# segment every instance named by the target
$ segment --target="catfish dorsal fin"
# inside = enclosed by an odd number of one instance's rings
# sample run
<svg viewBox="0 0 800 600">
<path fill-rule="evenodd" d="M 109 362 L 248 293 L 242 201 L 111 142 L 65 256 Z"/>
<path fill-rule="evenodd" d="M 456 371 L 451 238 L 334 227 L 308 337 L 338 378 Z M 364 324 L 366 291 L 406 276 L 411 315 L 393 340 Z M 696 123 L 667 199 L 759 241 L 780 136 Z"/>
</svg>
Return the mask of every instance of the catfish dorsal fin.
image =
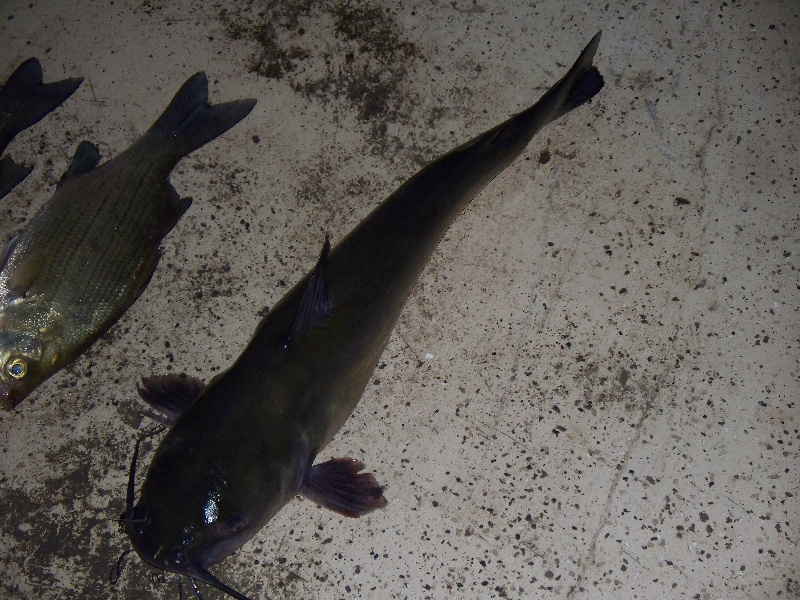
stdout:
<svg viewBox="0 0 800 600">
<path fill-rule="evenodd" d="M 86 141 L 82 141 L 78 146 L 73 157 L 72 162 L 59 181 L 59 186 L 69 179 L 76 177 L 94 169 L 99 164 L 100 158 L 99 150 L 93 143 Z"/>
<path fill-rule="evenodd" d="M 317 263 L 309 278 L 301 300 L 299 309 L 290 334 L 290 340 L 309 330 L 323 318 L 329 314 L 332 306 L 327 294 L 327 263 L 330 250 L 330 238 L 326 235 L 323 247 Z"/>
<path fill-rule="evenodd" d="M 180 417 L 199 396 L 205 388 L 205 384 L 201 379 L 183 374 L 171 374 L 162 376 L 143 377 L 141 386 L 137 385 L 137 390 L 141 398 L 153 408 L 163 414 L 164 418 L 153 416 L 158 420 L 170 426 L 174 425 Z"/>
</svg>

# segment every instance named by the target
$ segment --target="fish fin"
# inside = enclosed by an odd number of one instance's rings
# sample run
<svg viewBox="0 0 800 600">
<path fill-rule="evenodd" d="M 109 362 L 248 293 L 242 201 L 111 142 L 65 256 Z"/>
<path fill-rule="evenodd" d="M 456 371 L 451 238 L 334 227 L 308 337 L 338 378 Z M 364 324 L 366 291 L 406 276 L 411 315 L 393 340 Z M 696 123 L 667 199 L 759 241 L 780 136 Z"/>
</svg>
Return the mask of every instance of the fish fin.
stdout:
<svg viewBox="0 0 800 600">
<path fill-rule="evenodd" d="M 29 175 L 33 168 L 17 164 L 13 160 L 10 156 L 5 156 L 0 161 L 0 198 L 4 197 L 17 185 Z"/>
<path fill-rule="evenodd" d="M 587 45 L 562 81 L 570 81 L 566 97 L 562 101 L 558 109 L 551 120 L 554 121 L 574 109 L 591 100 L 604 87 L 604 79 L 592 62 L 601 38 L 601 32 L 598 32 Z M 550 89 L 556 89 L 557 85 Z"/>
<path fill-rule="evenodd" d="M 163 113 L 151 127 L 149 131 L 170 138 L 180 156 L 186 155 L 199 148 L 224 133 L 249 114 L 256 103 L 255 99 L 238 100 L 211 106 L 208 102 L 208 84 L 206 74 L 200 71 L 188 79 L 178 91 Z"/>
<path fill-rule="evenodd" d="M 312 465 L 308 472 L 301 492 L 303 496 L 326 508 L 348 517 L 359 517 L 388 504 L 373 474 L 361 472 L 365 465 L 356 459 L 348 458 L 336 458 L 320 464 Z"/>
<path fill-rule="evenodd" d="M 290 340 L 309 330 L 321 320 L 330 314 L 332 308 L 332 304 L 327 295 L 327 266 L 330 249 L 330 238 L 326 235 L 322 250 L 316 265 L 309 278 L 301 300 L 299 310 L 294 322 L 290 336 Z"/>
<path fill-rule="evenodd" d="M 59 180 L 59 186 L 68 180 L 88 172 L 95 168 L 99 163 L 101 157 L 98 147 L 87 141 L 81 141 L 76 149 L 71 163 L 68 168 Z"/>
<path fill-rule="evenodd" d="M 163 204 L 163 208 L 160 219 L 158 235 L 161 238 L 165 237 L 172 229 L 191 205 L 193 201 L 191 197 L 181 197 L 170 183 L 166 181 L 166 198 Z"/>
<path fill-rule="evenodd" d="M 26 251 L 20 263 L 8 279 L 8 288 L 11 293 L 11 298 L 16 299 L 25 297 L 30 289 L 34 284 L 42 267 L 47 261 L 48 257 L 47 253 L 40 250 L 31 252 Z M 6 261 L 15 248 L 11 246 L 12 242 L 16 245 L 16 238 L 7 246 L 3 254 Z"/>
<path fill-rule="evenodd" d="M 67 99 L 82 84 L 83 78 L 67 79 L 45 85 L 42 80 L 42 70 L 39 61 L 35 58 L 30 58 L 24 62 L 14 71 L 0 91 L 0 111 L 13 116 L 13 126 L 16 133 L 31 126 L 36 123 Z"/>
<path fill-rule="evenodd" d="M 0 255 L 0 271 L 4 268 L 9 256 L 13 251 L 16 246 L 16 244 L 19 236 L 14 236 L 7 244 Z"/>
<path fill-rule="evenodd" d="M 139 396 L 149 405 L 165 417 L 156 419 L 171 427 L 201 394 L 205 388 L 205 383 L 199 378 L 182 374 L 171 374 L 162 376 L 142 377 L 142 385 L 136 385 Z"/>
</svg>

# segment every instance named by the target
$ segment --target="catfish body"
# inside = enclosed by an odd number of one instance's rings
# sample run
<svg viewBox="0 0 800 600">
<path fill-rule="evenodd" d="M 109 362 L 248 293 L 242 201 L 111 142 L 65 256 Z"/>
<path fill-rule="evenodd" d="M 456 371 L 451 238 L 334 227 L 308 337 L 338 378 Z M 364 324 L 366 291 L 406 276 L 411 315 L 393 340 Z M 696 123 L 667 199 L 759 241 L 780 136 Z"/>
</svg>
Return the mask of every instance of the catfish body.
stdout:
<svg viewBox="0 0 800 600">
<path fill-rule="evenodd" d="M 97 167 L 101 156 L 91 143 L 82 142 L 54 194 L 19 235 L 9 243 L 0 261 L 0 406 L 9 411 L 51 375 L 71 362 L 125 312 L 146 286 L 157 263 L 159 243 L 188 208 L 192 200 L 180 197 L 167 180 L 172 168 L 184 156 L 225 132 L 248 114 L 256 101 L 243 100 L 212 106 L 207 103 L 207 78 L 199 72 L 185 83 L 156 123 L 138 140 L 118 156 Z"/>
<path fill-rule="evenodd" d="M 604 84 L 592 61 L 601 34 L 596 35 L 568 73 L 533 106 L 427 165 L 384 201 L 331 251 L 327 239 L 316 267 L 268 312 L 237 362 L 205 386 L 190 378 L 162 377 L 143 379 L 142 397 L 167 415 L 173 426 L 158 446 L 143 484 L 139 501 L 134 505 L 135 457 L 131 469 L 124 525 L 138 554 L 152 565 L 209 583 L 237 598 L 246 598 L 211 574 L 206 567 L 227 557 L 254 535 L 297 493 L 346 515 L 358 516 L 387 503 L 372 474 L 361 473 L 362 463 L 344 458 L 313 465 L 317 453 L 329 442 L 357 405 L 412 287 L 445 231 L 470 200 L 517 156 L 541 127 L 592 98 Z"/>
<path fill-rule="evenodd" d="M 82 84 L 83 78 L 67 79 L 47 84 L 43 83 L 41 66 L 37 58 L 30 58 L 22 63 L 12 74 L 0 90 L 0 158 L 0 199 L 31 173 L 32 168 L 15 163 L 10 156 L 2 156 L 9 143 L 20 132 L 36 123 L 66 100 Z"/>
</svg>

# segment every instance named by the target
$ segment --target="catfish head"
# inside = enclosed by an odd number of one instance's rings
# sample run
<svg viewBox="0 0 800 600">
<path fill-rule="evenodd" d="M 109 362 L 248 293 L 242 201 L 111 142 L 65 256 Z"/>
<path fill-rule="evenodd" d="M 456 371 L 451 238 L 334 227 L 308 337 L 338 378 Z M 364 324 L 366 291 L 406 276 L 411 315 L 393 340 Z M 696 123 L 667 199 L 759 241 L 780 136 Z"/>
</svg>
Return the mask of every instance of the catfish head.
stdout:
<svg viewBox="0 0 800 600">
<path fill-rule="evenodd" d="M 243 595 L 220 581 L 207 570 L 209 566 L 221 561 L 232 554 L 259 531 L 297 491 L 308 461 L 267 461 L 266 469 L 255 468 L 251 461 L 243 460 L 233 449 L 241 438 L 212 454 L 203 456 L 203 450 L 208 448 L 209 441 L 193 439 L 186 447 L 168 434 L 159 446 L 144 483 L 138 501 L 134 504 L 135 470 L 139 446 L 138 441 L 130 469 L 126 510 L 121 520 L 136 552 L 145 562 L 159 569 L 187 576 L 215 587 L 236 598 L 247 599 Z"/>
<path fill-rule="evenodd" d="M 29 325 L 3 314 L 0 318 L 0 407 L 7 411 L 11 410 L 29 395 L 32 391 L 53 374 L 60 354 L 56 341 L 47 336 L 37 324 Z"/>
</svg>

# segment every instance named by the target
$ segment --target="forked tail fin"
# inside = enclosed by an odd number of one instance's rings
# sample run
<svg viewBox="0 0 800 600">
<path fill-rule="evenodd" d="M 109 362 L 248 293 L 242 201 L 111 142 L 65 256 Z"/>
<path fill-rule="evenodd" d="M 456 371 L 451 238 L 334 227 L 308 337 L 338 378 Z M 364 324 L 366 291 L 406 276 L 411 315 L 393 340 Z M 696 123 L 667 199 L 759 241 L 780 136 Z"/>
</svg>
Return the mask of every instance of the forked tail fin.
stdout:
<svg viewBox="0 0 800 600">
<path fill-rule="evenodd" d="M 555 120 L 592 99 L 604 86 L 604 79 L 592 62 L 601 37 L 601 32 L 598 32 L 587 45 L 568 73 L 562 81 L 569 81 L 570 85 L 566 96 L 551 120 Z"/>
<path fill-rule="evenodd" d="M 24 62 L 14 71 L 0 91 L 0 113 L 5 113 L 9 119 L 13 135 L 33 125 L 66 100 L 82 83 L 82 78 L 67 79 L 47 84 L 43 83 L 41 66 L 37 58 L 30 58 Z"/>
<path fill-rule="evenodd" d="M 207 76 L 201 71 L 188 79 L 179 90 L 160 117 L 150 128 L 150 132 L 170 138 L 176 152 L 182 157 L 192 152 L 224 133 L 249 114 L 256 102 L 255 98 L 228 102 L 212 106 L 208 102 Z"/>
</svg>

